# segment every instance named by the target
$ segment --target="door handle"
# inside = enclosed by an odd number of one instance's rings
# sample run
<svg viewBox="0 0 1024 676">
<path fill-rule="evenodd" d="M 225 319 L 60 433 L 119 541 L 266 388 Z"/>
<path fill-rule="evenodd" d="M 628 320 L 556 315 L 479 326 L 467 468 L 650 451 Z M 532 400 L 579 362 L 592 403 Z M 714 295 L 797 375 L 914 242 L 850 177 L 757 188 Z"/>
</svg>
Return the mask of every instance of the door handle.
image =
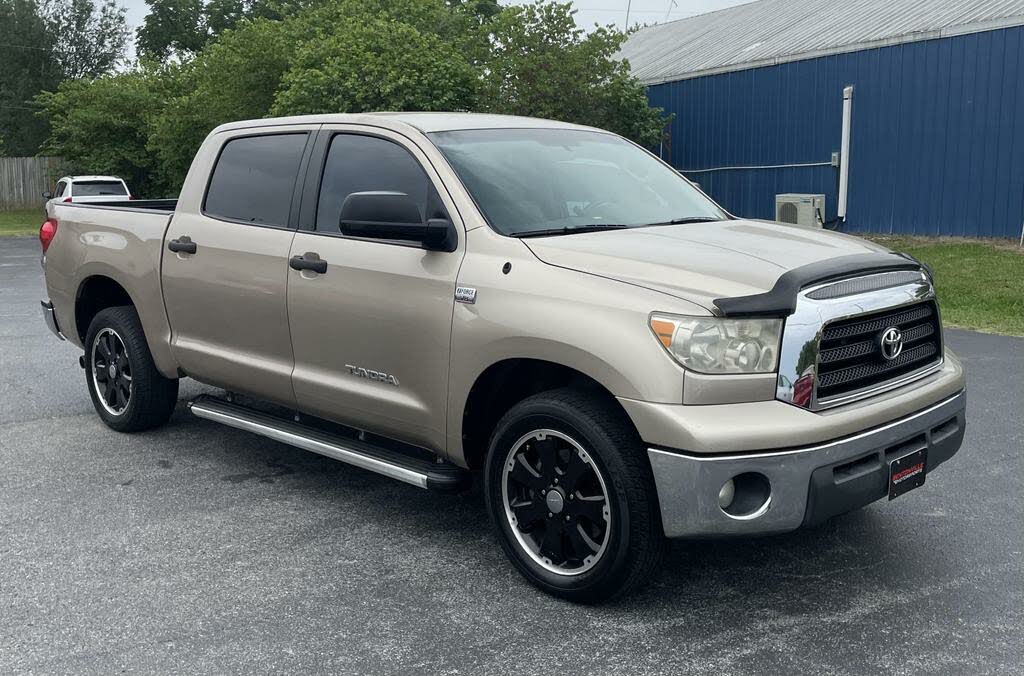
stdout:
<svg viewBox="0 0 1024 676">
<path fill-rule="evenodd" d="M 327 261 L 320 259 L 308 259 L 300 255 L 297 255 L 290 258 L 289 265 L 292 269 L 302 271 L 306 270 L 321 274 L 326 273 L 328 266 Z"/>
<path fill-rule="evenodd" d="M 191 240 L 189 236 L 183 236 L 179 238 L 168 241 L 168 249 L 172 252 L 194 254 L 197 252 L 197 244 Z"/>
</svg>

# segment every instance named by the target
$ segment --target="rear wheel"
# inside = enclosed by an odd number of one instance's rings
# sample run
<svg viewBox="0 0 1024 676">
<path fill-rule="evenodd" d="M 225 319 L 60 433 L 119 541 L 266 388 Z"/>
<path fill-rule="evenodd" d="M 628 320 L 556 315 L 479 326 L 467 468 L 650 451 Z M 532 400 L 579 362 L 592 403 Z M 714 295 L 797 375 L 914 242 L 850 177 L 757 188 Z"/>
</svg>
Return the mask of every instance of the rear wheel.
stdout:
<svg viewBox="0 0 1024 676">
<path fill-rule="evenodd" d="M 568 389 L 543 393 L 520 402 L 503 417 L 493 434 L 487 460 L 485 488 L 488 508 L 507 555 L 528 580 L 549 593 L 578 602 L 597 602 L 632 591 L 647 579 L 660 558 L 664 539 L 651 471 L 643 446 L 629 421 L 615 403 L 597 393 Z"/>
<path fill-rule="evenodd" d="M 87 332 L 85 361 L 87 384 L 95 409 L 105 424 L 118 431 L 131 432 L 153 428 L 167 422 L 177 401 L 178 380 L 164 377 L 155 367 L 136 310 L 130 306 L 103 309 L 95 316 Z"/>
</svg>

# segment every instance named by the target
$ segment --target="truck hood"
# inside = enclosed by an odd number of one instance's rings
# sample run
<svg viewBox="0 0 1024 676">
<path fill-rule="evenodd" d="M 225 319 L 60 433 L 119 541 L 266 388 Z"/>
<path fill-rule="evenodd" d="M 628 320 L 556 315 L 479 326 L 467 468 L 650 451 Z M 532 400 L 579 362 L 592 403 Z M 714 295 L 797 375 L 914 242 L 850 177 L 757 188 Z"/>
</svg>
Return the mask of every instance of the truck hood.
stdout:
<svg viewBox="0 0 1024 676">
<path fill-rule="evenodd" d="M 888 251 L 884 248 L 859 238 L 814 228 L 747 220 L 645 227 L 523 240 L 538 258 L 548 264 L 617 280 L 669 294 L 711 309 L 716 298 L 752 295 L 769 291 L 781 275 L 792 269 L 836 257 Z"/>
</svg>

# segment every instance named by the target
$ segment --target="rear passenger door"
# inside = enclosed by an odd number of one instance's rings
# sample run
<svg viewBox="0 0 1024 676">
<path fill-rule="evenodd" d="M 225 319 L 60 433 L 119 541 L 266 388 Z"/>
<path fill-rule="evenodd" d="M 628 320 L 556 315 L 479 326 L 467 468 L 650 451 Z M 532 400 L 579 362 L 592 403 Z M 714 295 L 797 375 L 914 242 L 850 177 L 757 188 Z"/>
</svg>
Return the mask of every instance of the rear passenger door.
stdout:
<svg viewBox="0 0 1024 676">
<path fill-rule="evenodd" d="M 291 249 L 291 256 L 324 260 L 323 271 L 291 270 L 288 288 L 289 316 L 296 359 L 293 382 L 299 409 L 437 451 L 443 451 L 451 329 L 456 278 L 465 248 L 465 234 L 458 214 L 424 151 L 403 135 L 383 129 L 351 126 L 326 127 L 320 132 L 308 172 L 302 205 L 302 220 Z M 338 230 L 341 207 L 348 194 L 366 191 L 395 191 L 408 194 L 424 218 L 449 217 L 460 238 L 455 252 L 430 251 L 415 243 L 347 237 Z"/>
<path fill-rule="evenodd" d="M 295 403 L 291 382 L 293 362 L 287 311 L 288 256 L 298 212 L 298 182 L 315 128 L 288 127 L 228 132 L 211 162 L 208 183 L 199 205 L 182 204 L 170 223 L 164 244 L 162 275 L 165 304 L 172 332 L 172 349 L 183 371 L 198 380 L 289 406 Z"/>
</svg>

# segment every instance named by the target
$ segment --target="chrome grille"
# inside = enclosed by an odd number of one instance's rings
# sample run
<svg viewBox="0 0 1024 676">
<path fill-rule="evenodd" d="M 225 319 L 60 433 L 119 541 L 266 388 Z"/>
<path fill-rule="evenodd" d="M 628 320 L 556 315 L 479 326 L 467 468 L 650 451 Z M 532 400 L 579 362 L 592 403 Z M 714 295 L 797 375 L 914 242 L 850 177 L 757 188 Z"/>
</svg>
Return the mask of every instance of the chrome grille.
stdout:
<svg viewBox="0 0 1024 676">
<path fill-rule="evenodd" d="M 825 405 L 831 399 L 881 385 L 933 365 L 941 359 L 942 351 L 938 311 L 933 300 L 929 300 L 918 304 L 830 322 L 823 329 L 819 346 L 816 392 L 818 402 Z M 898 328 L 902 334 L 902 352 L 894 359 L 885 359 L 881 349 L 881 333 L 892 327 Z"/>
</svg>

